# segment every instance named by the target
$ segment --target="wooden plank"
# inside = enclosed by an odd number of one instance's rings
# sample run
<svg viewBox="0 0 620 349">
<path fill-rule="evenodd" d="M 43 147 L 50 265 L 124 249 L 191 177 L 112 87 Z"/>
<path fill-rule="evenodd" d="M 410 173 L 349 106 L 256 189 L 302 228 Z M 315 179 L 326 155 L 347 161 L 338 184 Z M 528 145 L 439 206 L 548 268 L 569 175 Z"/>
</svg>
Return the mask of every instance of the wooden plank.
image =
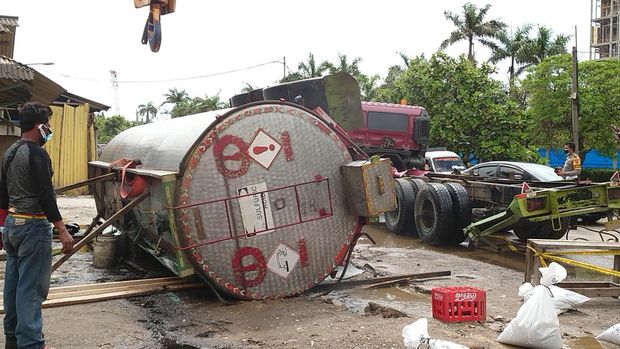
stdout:
<svg viewBox="0 0 620 349">
<path fill-rule="evenodd" d="M 113 173 L 109 173 L 100 176 L 91 178 L 87 180 L 82 181 L 72 184 L 61 187 L 55 189 L 55 193 L 58 194 L 74 189 L 82 187 L 88 185 L 93 184 L 100 181 L 111 179 L 113 178 L 115 174 Z"/>
<path fill-rule="evenodd" d="M 124 281 L 93 284 L 88 284 L 58 287 L 50 288 L 48 295 L 48 300 L 71 297 L 99 294 L 144 288 L 163 287 L 167 286 L 187 284 L 196 282 L 196 278 L 189 278 L 183 279 L 176 277 L 162 277 L 164 278 L 145 279 Z M 0 304 L 2 304 L 2 293 L 0 293 Z"/>
<path fill-rule="evenodd" d="M 141 288 L 132 290 L 128 290 L 116 292 L 110 292 L 102 294 L 76 297 L 71 297 L 58 299 L 48 300 L 42 304 L 42 308 L 48 308 L 89 303 L 130 297 L 157 293 L 162 292 L 168 292 L 185 290 L 205 287 L 204 283 L 198 282 L 193 283 L 182 284 L 151 288 Z M 0 306 L 0 314 L 4 314 L 4 308 Z"/>
<path fill-rule="evenodd" d="M 146 285 L 152 282 L 156 283 L 164 281 L 180 281 L 184 280 L 177 277 L 164 277 L 160 278 L 142 279 L 124 281 L 108 282 L 104 283 L 90 284 L 86 284 L 66 286 L 52 287 L 49 293 L 62 292 L 77 290 L 99 289 L 106 288 L 113 288 L 118 286 L 141 285 Z"/>
<path fill-rule="evenodd" d="M 583 288 L 604 287 L 620 287 L 620 285 L 615 283 L 608 282 L 592 281 L 567 281 L 556 284 L 556 286 L 564 288 Z"/>
<path fill-rule="evenodd" d="M 538 239 L 529 239 L 528 243 L 537 250 L 541 248 L 554 249 L 620 249 L 620 243 L 613 242 L 591 241 L 572 241 L 560 240 Z"/>
<path fill-rule="evenodd" d="M 620 288 L 614 288 L 565 288 L 578 293 L 588 297 L 620 297 Z"/>
<path fill-rule="evenodd" d="M 339 285 L 352 287 L 373 284 L 390 281 L 404 279 L 419 279 L 436 277 L 449 276 L 451 275 L 451 271 L 441 271 L 439 272 L 420 273 L 414 274 L 407 274 L 390 276 L 382 277 L 377 277 L 368 279 L 354 280 L 344 280 L 337 285 Z M 327 287 L 332 286 L 337 283 L 335 282 L 318 285 L 315 287 Z"/>
<path fill-rule="evenodd" d="M 157 283 L 151 283 L 143 285 L 130 285 L 120 286 L 108 288 L 94 289 L 78 290 L 74 290 L 66 292 L 56 292 L 48 295 L 47 300 L 75 297 L 94 295 L 108 293 L 112 292 L 131 291 L 131 290 L 155 288 L 170 286 L 175 285 L 184 284 L 186 283 L 180 283 L 177 281 L 164 281 Z"/>
<path fill-rule="evenodd" d="M 620 255 L 615 255 L 614 258 L 614 264 L 613 269 L 617 271 L 620 271 Z M 620 277 L 614 276 L 613 278 L 613 282 L 616 283 L 620 283 Z"/>
</svg>

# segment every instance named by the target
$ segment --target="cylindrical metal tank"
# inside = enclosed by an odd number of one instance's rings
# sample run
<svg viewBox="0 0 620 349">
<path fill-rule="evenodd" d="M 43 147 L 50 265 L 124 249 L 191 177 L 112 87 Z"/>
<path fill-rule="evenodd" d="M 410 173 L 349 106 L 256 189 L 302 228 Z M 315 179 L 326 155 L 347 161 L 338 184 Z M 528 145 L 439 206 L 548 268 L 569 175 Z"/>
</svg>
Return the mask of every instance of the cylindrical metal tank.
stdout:
<svg viewBox="0 0 620 349">
<path fill-rule="evenodd" d="M 164 265 L 181 275 L 183 260 L 190 261 L 194 272 L 226 294 L 242 298 L 261 299 L 295 295 L 312 287 L 329 275 L 345 257 L 349 243 L 361 228 L 359 217 L 347 213 L 340 168 L 352 160 L 344 143 L 314 112 L 288 102 L 264 101 L 230 109 L 208 112 L 140 126 L 124 131 L 106 146 L 99 163 L 94 164 L 102 171 L 109 163 L 125 158 L 141 161 L 142 167 L 134 170 L 132 174 L 146 177 L 151 197 L 139 205 L 120 223 L 120 227 L 138 244 L 158 258 Z M 95 192 L 99 213 L 108 218 L 113 212 L 114 201 L 118 205 L 117 191 L 101 186 Z"/>
</svg>

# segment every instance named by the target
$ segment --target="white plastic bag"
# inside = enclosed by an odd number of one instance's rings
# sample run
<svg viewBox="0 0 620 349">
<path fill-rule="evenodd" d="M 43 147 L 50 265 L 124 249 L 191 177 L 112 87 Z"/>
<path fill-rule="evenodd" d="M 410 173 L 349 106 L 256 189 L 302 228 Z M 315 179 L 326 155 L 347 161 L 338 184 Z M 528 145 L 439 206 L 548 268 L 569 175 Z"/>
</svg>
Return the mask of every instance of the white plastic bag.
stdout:
<svg viewBox="0 0 620 349">
<path fill-rule="evenodd" d="M 558 318 L 549 286 L 555 283 L 562 281 L 567 275 L 565 268 L 556 263 L 552 263 L 546 268 L 540 268 L 541 275 L 541 285 L 535 287 L 529 292 L 527 285 L 522 285 L 519 289 L 519 294 L 524 296 L 528 293 L 529 297 L 518 311 L 516 316 L 507 326 L 497 339 L 499 342 L 528 348 L 551 349 L 560 349 L 563 347 Z"/>
<path fill-rule="evenodd" d="M 559 315 L 569 310 L 577 310 L 578 306 L 590 300 L 590 298 L 575 292 L 551 285 L 549 288 L 553 296 L 553 302 L 557 315 Z M 524 298 L 524 302 L 528 300 L 534 287 L 529 283 L 524 283 L 519 288 L 519 296 Z"/>
<path fill-rule="evenodd" d="M 619 345 L 620 345 L 620 323 L 619 323 L 612 326 L 595 338 L 599 340 L 605 341 Z"/>
<path fill-rule="evenodd" d="M 411 324 L 404 327 L 402 331 L 402 335 L 404 338 L 404 344 L 407 349 L 414 349 L 421 348 L 422 344 L 428 345 L 423 348 L 435 349 L 468 349 L 468 347 L 442 340 L 436 339 L 431 339 L 428 334 L 427 327 L 428 329 L 428 322 L 426 318 L 422 318 Z"/>
</svg>

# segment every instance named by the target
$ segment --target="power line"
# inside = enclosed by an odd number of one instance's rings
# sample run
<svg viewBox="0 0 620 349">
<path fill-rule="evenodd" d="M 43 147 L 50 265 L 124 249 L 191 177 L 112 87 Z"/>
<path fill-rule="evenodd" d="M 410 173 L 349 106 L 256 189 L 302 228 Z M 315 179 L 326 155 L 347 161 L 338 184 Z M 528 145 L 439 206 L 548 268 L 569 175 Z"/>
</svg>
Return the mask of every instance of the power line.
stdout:
<svg viewBox="0 0 620 349">
<path fill-rule="evenodd" d="M 154 80 L 117 80 L 116 82 L 119 84 L 126 84 L 141 83 L 145 84 L 150 83 L 157 83 L 168 82 L 183 81 L 199 79 L 213 77 L 238 72 L 249 70 L 268 65 L 276 63 L 279 64 L 283 64 L 283 62 L 276 60 L 267 62 L 251 66 L 214 73 L 188 77 L 168 79 Z M 48 73 L 58 75 L 63 77 L 72 79 L 77 80 L 97 82 L 106 82 L 106 81 L 95 79 L 90 78 L 78 77 L 66 74 L 59 73 L 47 72 Z"/>
</svg>

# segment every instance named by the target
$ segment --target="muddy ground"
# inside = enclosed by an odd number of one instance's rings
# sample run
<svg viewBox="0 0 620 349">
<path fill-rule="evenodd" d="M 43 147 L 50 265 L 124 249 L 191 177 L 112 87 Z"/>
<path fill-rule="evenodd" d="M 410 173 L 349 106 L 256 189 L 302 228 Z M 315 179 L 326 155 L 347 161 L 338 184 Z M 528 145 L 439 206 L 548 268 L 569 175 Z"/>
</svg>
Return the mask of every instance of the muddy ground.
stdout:
<svg viewBox="0 0 620 349">
<path fill-rule="evenodd" d="M 49 344 L 57 348 L 403 348 L 402 328 L 420 318 L 429 318 L 429 332 L 432 336 L 476 348 L 510 348 L 494 341 L 497 336 L 515 314 L 522 303 L 517 296 L 517 289 L 523 280 L 524 256 L 502 246 L 499 253 L 488 247 L 431 248 L 420 243 L 418 239 L 389 234 L 380 223 L 363 228 L 378 242 L 374 246 L 366 239 L 361 240 L 353 255 L 353 265 L 369 274 L 386 275 L 450 270 L 453 276 L 381 288 L 364 289 L 358 288 L 340 289 L 324 297 L 315 291 L 301 296 L 281 300 L 242 302 L 228 305 L 220 303 L 205 289 L 185 292 L 169 293 L 44 310 L 45 334 Z M 562 335 L 566 348 L 620 348 L 608 343 L 598 343 L 592 338 L 620 320 L 620 300 L 608 297 L 593 299 L 576 311 L 559 316 Z M 476 287 L 486 290 L 487 304 L 486 322 L 444 323 L 431 317 L 430 290 L 434 287 L 460 285 Z M 147 275 L 122 263 L 110 271 L 92 268 L 92 252 L 83 252 L 75 255 L 53 275 L 53 285 L 71 285 L 165 275 L 165 271 L 152 264 Z M 66 221 L 88 225 L 95 213 L 93 201 L 89 197 L 62 198 L 58 202 Z M 598 239 L 598 234 L 581 230 L 570 235 Z M 371 310 L 365 310 L 370 302 L 375 303 Z M 601 263 L 609 264 L 611 260 L 602 258 Z M 592 275 L 579 274 L 580 279 Z"/>
</svg>

